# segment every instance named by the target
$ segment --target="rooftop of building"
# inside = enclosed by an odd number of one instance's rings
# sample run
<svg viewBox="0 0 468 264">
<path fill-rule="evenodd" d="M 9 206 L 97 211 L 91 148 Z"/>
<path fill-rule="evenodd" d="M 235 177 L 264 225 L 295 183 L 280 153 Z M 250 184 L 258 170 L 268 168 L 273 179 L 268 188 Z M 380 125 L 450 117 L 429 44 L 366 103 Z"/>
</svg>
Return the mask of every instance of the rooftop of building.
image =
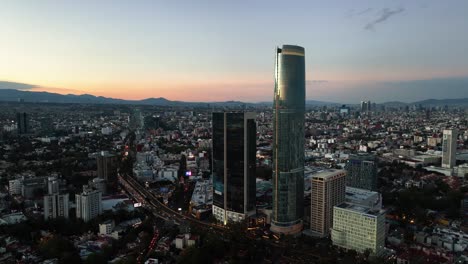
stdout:
<svg viewBox="0 0 468 264">
<path fill-rule="evenodd" d="M 363 201 L 368 199 L 374 196 L 379 195 L 378 192 L 352 187 L 347 186 L 346 189 L 346 198 L 348 198 L 354 200 Z"/>
<path fill-rule="evenodd" d="M 379 215 L 384 213 L 384 210 L 378 210 L 367 207 L 345 202 L 342 203 L 338 205 L 334 207 L 336 207 L 359 213 L 364 214 L 375 216 Z"/>
<path fill-rule="evenodd" d="M 301 55 L 303 56 L 305 52 L 304 48 L 300 46 L 294 45 L 284 45 L 279 49 L 281 49 L 280 52 L 287 55 Z"/>
<path fill-rule="evenodd" d="M 321 171 L 315 174 L 313 174 L 311 178 L 313 179 L 317 178 L 326 179 L 330 178 L 342 173 L 346 173 L 346 171 L 345 170 L 335 169 L 328 169 Z"/>
<path fill-rule="evenodd" d="M 365 152 L 359 152 L 361 153 L 351 154 L 349 155 L 349 159 L 352 160 L 357 160 L 374 161 L 375 159 L 375 155 Z"/>
<path fill-rule="evenodd" d="M 111 157 L 115 156 L 115 154 L 111 153 L 108 151 L 101 151 L 99 152 L 98 152 L 96 156 L 107 157 Z"/>
<path fill-rule="evenodd" d="M 191 202 L 196 206 L 201 205 L 212 203 L 212 192 L 213 188 L 211 179 L 207 179 L 209 180 L 201 180 L 197 181 L 191 198 Z"/>
</svg>

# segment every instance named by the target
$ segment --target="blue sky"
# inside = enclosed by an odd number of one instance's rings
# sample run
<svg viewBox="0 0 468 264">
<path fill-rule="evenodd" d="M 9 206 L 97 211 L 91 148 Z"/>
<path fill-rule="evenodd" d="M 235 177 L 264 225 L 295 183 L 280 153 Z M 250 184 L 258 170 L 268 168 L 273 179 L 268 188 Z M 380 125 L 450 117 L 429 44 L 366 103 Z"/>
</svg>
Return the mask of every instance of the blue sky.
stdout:
<svg viewBox="0 0 468 264">
<path fill-rule="evenodd" d="M 85 93 L 131 99 L 160 96 L 175 100 L 200 101 L 232 100 L 259 101 L 271 100 L 273 92 L 274 47 L 283 44 L 297 44 L 306 48 L 307 98 L 349 103 L 367 99 L 379 102 L 394 100 L 409 101 L 431 98 L 453 98 L 468 97 L 468 33 L 468 1 L 461 0 L 445 1 L 416 0 L 411 1 L 236 1 L 23 1 L 2 0 L 0 31 L 0 59 L 0 81 L 6 81 L 31 84 L 28 89 L 54 91 L 62 93 Z"/>
</svg>

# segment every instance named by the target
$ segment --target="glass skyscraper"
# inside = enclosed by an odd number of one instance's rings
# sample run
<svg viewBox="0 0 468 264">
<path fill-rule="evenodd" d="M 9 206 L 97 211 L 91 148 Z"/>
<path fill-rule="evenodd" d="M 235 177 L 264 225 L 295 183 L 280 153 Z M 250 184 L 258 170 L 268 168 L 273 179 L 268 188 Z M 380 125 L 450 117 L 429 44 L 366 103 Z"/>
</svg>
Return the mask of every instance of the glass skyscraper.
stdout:
<svg viewBox="0 0 468 264">
<path fill-rule="evenodd" d="M 27 134 L 30 132 L 29 129 L 29 118 L 28 114 L 23 112 L 24 113 L 17 113 L 17 128 L 18 134 Z"/>
<path fill-rule="evenodd" d="M 256 198 L 256 182 L 255 178 L 256 162 L 256 131 L 255 114 L 250 112 L 220 112 L 218 113 L 213 113 L 212 119 L 213 137 L 213 214 L 216 219 L 226 224 L 228 222 L 238 222 L 243 220 L 250 216 L 255 214 Z"/>
<path fill-rule="evenodd" d="M 276 233 L 289 234 L 296 234 L 302 231 L 302 219 L 304 211 L 303 203 L 304 201 L 304 140 L 305 132 L 304 128 L 305 100 L 305 67 L 304 48 L 298 46 L 284 45 L 276 50 L 275 80 L 273 116 L 273 211 L 271 225 L 271 230 Z"/>
<path fill-rule="evenodd" d="M 377 166 L 375 156 L 365 153 L 354 155 L 350 155 L 349 159 L 346 164 L 345 168 L 348 173 L 346 180 L 346 186 L 363 189 L 374 191 L 378 190 L 377 189 Z"/>
</svg>

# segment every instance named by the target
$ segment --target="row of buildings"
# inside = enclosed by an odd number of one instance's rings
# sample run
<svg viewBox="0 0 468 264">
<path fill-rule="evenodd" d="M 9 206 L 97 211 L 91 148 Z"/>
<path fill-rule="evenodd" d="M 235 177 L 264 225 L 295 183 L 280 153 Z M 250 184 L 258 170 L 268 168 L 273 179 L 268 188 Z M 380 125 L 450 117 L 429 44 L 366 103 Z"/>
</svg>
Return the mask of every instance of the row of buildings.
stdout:
<svg viewBox="0 0 468 264">
<path fill-rule="evenodd" d="M 361 189 L 375 191 L 377 187 L 377 170 L 375 157 L 363 154 L 352 156 L 348 161 L 344 170 L 329 170 L 312 175 L 311 186 L 310 229 L 304 225 L 304 143 L 305 83 L 304 48 L 286 45 L 276 50 L 275 92 L 273 112 L 273 135 L 272 150 L 273 190 L 271 220 L 271 232 L 282 234 L 297 234 L 306 229 L 312 234 L 322 237 L 328 236 L 332 231 L 332 239 L 335 245 L 362 251 L 369 249 L 376 254 L 383 253 L 385 237 L 385 215 L 381 207 L 369 206 L 345 201 L 346 187 L 354 188 L 356 197 Z M 256 159 L 256 116 L 253 112 L 213 112 L 212 119 L 213 155 L 213 216 L 222 223 L 242 221 L 256 215 L 256 183 L 255 179 Z M 335 213 L 338 217 L 334 218 Z"/>
<path fill-rule="evenodd" d="M 65 180 L 58 178 L 57 175 L 45 177 L 33 177 L 23 176 L 9 181 L 9 191 L 10 195 L 19 196 L 27 200 L 34 200 L 42 195 L 43 214 L 45 220 L 61 217 L 69 219 L 69 215 L 70 209 L 75 208 L 77 218 L 82 219 L 86 222 L 94 218 L 102 213 L 102 195 L 106 193 L 108 183 L 114 182 L 116 178 L 116 156 L 106 152 L 101 152 L 96 154 L 97 168 L 97 173 L 98 177 L 90 180 L 88 184 L 83 186 L 82 192 L 75 195 L 75 204 L 71 203 Z"/>
</svg>

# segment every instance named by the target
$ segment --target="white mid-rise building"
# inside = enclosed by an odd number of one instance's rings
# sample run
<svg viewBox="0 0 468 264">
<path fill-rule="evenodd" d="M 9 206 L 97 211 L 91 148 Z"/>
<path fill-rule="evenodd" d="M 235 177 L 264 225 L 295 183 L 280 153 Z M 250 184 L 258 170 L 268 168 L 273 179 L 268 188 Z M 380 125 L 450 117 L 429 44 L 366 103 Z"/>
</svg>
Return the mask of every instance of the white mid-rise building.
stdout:
<svg viewBox="0 0 468 264">
<path fill-rule="evenodd" d="M 109 220 L 103 223 L 99 224 L 99 234 L 102 235 L 110 235 L 113 231 L 115 226 L 115 222 L 113 220 Z"/>
<path fill-rule="evenodd" d="M 104 127 L 101 129 L 101 133 L 104 135 L 111 135 L 113 131 L 112 128 L 113 127 Z"/>
<path fill-rule="evenodd" d="M 345 202 L 334 207 L 333 222 L 333 227 L 331 233 L 332 241 L 334 245 L 347 249 L 363 253 L 367 250 L 370 250 L 373 255 L 380 255 L 383 253 L 385 244 L 385 212 L 382 210 L 370 208 Z"/>
<path fill-rule="evenodd" d="M 46 195 L 44 197 L 44 216 L 45 220 L 52 219 L 59 217 L 63 217 L 67 219 L 69 218 L 69 194 L 62 194 L 54 193 L 56 194 L 52 194 Z"/>
<path fill-rule="evenodd" d="M 82 219 L 86 222 L 94 218 L 102 213 L 102 194 L 100 191 L 92 189 L 85 185 L 81 194 L 76 194 L 75 198 L 76 206 L 76 217 Z"/>
<path fill-rule="evenodd" d="M 89 186 L 99 191 L 103 194 L 105 195 L 107 193 L 107 189 L 106 180 L 101 178 L 95 178 L 88 182 L 88 184 Z"/>
<path fill-rule="evenodd" d="M 9 191 L 10 195 L 21 195 L 22 193 L 22 179 L 14 179 L 9 181 Z"/>
</svg>

